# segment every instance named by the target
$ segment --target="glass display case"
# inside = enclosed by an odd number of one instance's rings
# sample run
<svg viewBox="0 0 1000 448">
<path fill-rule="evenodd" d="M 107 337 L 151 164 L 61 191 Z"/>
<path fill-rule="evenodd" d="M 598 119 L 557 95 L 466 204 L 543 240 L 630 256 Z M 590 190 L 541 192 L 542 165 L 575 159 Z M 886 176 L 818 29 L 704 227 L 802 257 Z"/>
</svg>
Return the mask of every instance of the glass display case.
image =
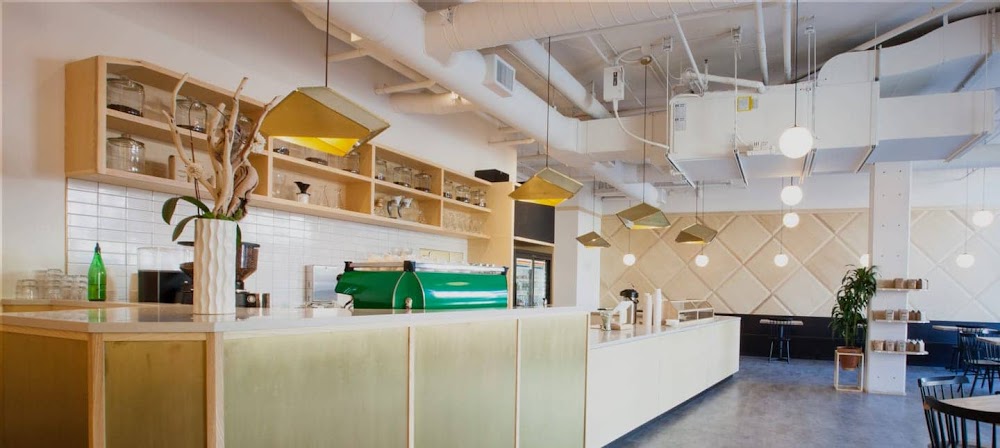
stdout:
<svg viewBox="0 0 1000 448">
<path fill-rule="evenodd" d="M 708 301 L 702 300 L 677 300 L 673 301 L 665 301 L 664 310 L 664 318 L 668 326 L 680 326 L 715 319 L 714 308 Z"/>
</svg>

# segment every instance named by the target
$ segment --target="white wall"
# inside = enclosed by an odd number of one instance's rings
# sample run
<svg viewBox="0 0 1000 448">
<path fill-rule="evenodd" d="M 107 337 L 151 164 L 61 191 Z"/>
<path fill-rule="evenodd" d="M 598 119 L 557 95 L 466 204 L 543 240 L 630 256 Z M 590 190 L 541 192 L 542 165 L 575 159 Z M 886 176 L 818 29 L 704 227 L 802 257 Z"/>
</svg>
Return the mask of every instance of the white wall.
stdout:
<svg viewBox="0 0 1000 448">
<path fill-rule="evenodd" d="M 141 59 L 179 71 L 189 71 L 193 76 L 218 85 L 234 88 L 242 75 L 250 77 L 245 93 L 265 101 L 301 85 L 323 84 L 323 34 L 312 26 L 288 3 L 186 3 L 164 2 L 160 3 L 5 3 L 2 20 L 3 88 L 3 170 L 3 293 L 11 294 L 15 281 L 33 270 L 64 265 L 66 248 L 65 187 L 63 158 L 64 96 L 64 64 L 100 54 Z M 515 172 L 515 152 L 488 148 L 486 141 L 490 126 L 472 115 L 446 117 L 401 115 L 391 111 L 387 99 L 373 94 L 372 87 L 402 80 L 374 61 L 358 60 L 331 66 L 330 86 L 388 120 L 392 126 L 377 142 L 466 173 L 483 167 Z"/>
</svg>

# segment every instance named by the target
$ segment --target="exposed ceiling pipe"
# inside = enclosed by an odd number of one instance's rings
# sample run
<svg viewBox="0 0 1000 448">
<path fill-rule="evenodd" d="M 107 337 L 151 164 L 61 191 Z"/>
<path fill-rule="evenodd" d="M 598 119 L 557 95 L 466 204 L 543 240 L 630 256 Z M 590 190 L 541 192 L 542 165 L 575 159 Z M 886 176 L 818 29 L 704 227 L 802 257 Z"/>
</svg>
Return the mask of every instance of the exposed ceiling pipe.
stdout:
<svg viewBox="0 0 1000 448">
<path fill-rule="evenodd" d="M 605 28 L 583 31 L 552 36 L 552 41 L 555 42 L 584 37 L 588 37 L 598 34 L 621 32 L 625 30 L 643 27 L 653 27 L 668 24 L 672 21 L 672 16 L 653 20 L 605 27 Z M 685 20 L 697 20 L 711 18 L 737 12 L 750 6 L 749 4 L 736 4 L 725 6 L 719 6 L 709 10 L 703 10 L 698 12 L 684 13 L 679 13 L 678 16 Z"/>
<path fill-rule="evenodd" d="M 437 83 L 432 80 L 426 80 L 424 81 L 419 81 L 391 86 L 387 86 L 375 89 L 375 93 L 379 95 L 383 95 L 422 89 L 434 87 Z"/>
<path fill-rule="evenodd" d="M 472 103 L 457 95 L 451 93 L 435 94 L 401 93 L 397 93 L 390 96 L 390 103 L 394 110 L 405 113 L 420 114 L 429 114 L 440 115 L 475 111 L 479 109 Z"/>
<path fill-rule="evenodd" d="M 671 0 L 667 1 L 623 2 L 551 2 L 539 0 L 518 2 L 482 2 L 458 5 L 426 16 L 427 24 L 426 42 L 428 51 L 435 57 L 443 61 L 453 52 L 488 48 L 519 41 L 602 29 L 610 27 L 662 20 L 674 15 L 697 13 L 717 9 L 721 6 L 751 5 L 752 0 L 732 0 L 716 2 Z"/>
<path fill-rule="evenodd" d="M 607 118 L 611 116 L 603 104 L 599 101 L 561 64 L 553 60 L 551 64 L 550 81 L 553 87 L 561 93 L 578 108 L 594 118 Z M 539 73 L 547 73 L 549 58 L 548 52 L 541 44 L 534 40 L 526 40 L 512 43 L 508 46 L 512 53 L 533 70 Z"/>
<path fill-rule="evenodd" d="M 757 46 L 759 59 L 760 68 L 762 76 L 763 84 L 767 85 L 769 82 L 769 74 L 767 57 L 765 33 L 765 25 L 763 11 L 763 0 L 757 0 L 755 4 L 755 10 Z"/>
<path fill-rule="evenodd" d="M 692 69 L 697 76 L 697 79 L 702 90 L 703 91 L 707 90 L 707 86 L 704 80 L 703 80 L 696 61 L 690 48 L 689 43 L 684 33 L 678 17 L 675 13 L 673 20 L 678 31 L 681 41 L 689 60 Z"/>
<path fill-rule="evenodd" d="M 691 71 L 686 71 L 682 74 L 682 78 L 686 81 L 697 81 L 702 85 L 707 85 L 708 82 L 718 83 L 755 89 L 760 93 L 765 93 L 767 88 L 763 82 L 759 81 L 749 80 L 705 74 L 699 75 Z"/>
<path fill-rule="evenodd" d="M 792 56 L 792 21 L 793 15 L 792 0 L 786 0 L 783 6 L 783 14 L 782 38 L 783 48 L 783 62 L 785 83 L 789 83 L 793 81 Z"/>
<path fill-rule="evenodd" d="M 898 27 L 882 35 L 872 39 L 852 49 L 851 51 L 860 51 L 869 49 L 910 30 L 926 22 L 937 18 L 950 12 L 966 3 L 966 0 L 955 0 L 938 9 L 933 9 L 929 12 Z"/>
</svg>

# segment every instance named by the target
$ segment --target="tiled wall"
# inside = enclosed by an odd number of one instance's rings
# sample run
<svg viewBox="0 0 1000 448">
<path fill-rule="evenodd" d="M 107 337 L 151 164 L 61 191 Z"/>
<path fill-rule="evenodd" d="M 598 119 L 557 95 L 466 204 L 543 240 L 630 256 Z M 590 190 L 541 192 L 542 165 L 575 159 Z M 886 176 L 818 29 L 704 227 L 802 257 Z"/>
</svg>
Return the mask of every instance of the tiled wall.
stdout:
<svg viewBox="0 0 1000 448">
<path fill-rule="evenodd" d="M 314 264 L 342 266 L 345 260 L 366 260 L 370 254 L 382 254 L 397 248 L 418 250 L 422 248 L 467 253 L 467 240 L 461 239 L 251 207 L 249 215 L 240 223 L 244 241 L 261 244 L 258 270 L 247 282 L 247 290 L 272 293 L 273 306 L 294 306 L 304 301 L 304 266 Z M 85 274 L 91 260 L 95 243 L 100 242 L 105 263 L 109 273 L 109 295 L 112 300 L 135 300 L 137 248 L 160 245 L 170 246 L 173 227 L 164 223 L 159 215 L 162 204 L 171 195 L 139 189 L 67 179 L 67 269 L 70 274 Z M 175 216 L 181 217 L 193 214 L 193 207 L 181 201 Z M 190 224 L 181 239 L 190 241 L 193 237 L 194 226 Z"/>
<path fill-rule="evenodd" d="M 677 233 L 692 222 L 691 217 L 671 217 L 673 225 L 664 231 L 632 231 L 631 247 L 638 260 L 632 268 L 626 268 L 621 261 L 628 248 L 628 233 L 614 216 L 605 217 L 601 225 L 613 246 L 602 250 L 602 306 L 612 305 L 617 299 L 617 292 L 634 284 L 642 292 L 659 286 L 670 299 L 707 299 L 722 313 L 828 316 L 846 265 L 859 263 L 859 256 L 868 251 L 868 212 L 831 212 L 827 213 L 800 213 L 801 221 L 798 227 L 785 230 L 783 237 L 785 252 L 791 261 L 782 269 L 773 264 L 773 256 L 778 253 L 778 230 L 781 225 L 780 214 L 713 214 L 706 217 L 707 224 L 720 232 L 717 239 L 703 249 L 710 259 L 709 266 L 698 268 L 692 262 L 701 247 L 674 243 Z M 919 210 L 912 213 L 909 276 L 929 278 L 931 290 L 909 294 L 911 305 L 927 312 L 931 319 L 988 322 L 1000 322 L 1000 222 L 985 229 L 975 229 L 959 212 L 952 210 Z M 971 269 L 959 269 L 953 260 L 963 249 L 966 227 L 972 236 L 967 248 L 977 259 Z"/>
</svg>

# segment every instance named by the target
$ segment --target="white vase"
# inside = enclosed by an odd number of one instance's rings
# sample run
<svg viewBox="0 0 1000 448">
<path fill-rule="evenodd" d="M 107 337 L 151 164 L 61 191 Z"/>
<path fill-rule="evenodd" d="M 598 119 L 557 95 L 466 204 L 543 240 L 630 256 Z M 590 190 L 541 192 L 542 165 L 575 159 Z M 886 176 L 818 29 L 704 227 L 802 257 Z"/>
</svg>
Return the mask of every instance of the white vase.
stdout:
<svg viewBox="0 0 1000 448">
<path fill-rule="evenodd" d="M 232 221 L 213 219 L 197 219 L 195 225 L 193 300 L 194 314 L 235 314 L 236 257 L 237 223 Z"/>
</svg>

